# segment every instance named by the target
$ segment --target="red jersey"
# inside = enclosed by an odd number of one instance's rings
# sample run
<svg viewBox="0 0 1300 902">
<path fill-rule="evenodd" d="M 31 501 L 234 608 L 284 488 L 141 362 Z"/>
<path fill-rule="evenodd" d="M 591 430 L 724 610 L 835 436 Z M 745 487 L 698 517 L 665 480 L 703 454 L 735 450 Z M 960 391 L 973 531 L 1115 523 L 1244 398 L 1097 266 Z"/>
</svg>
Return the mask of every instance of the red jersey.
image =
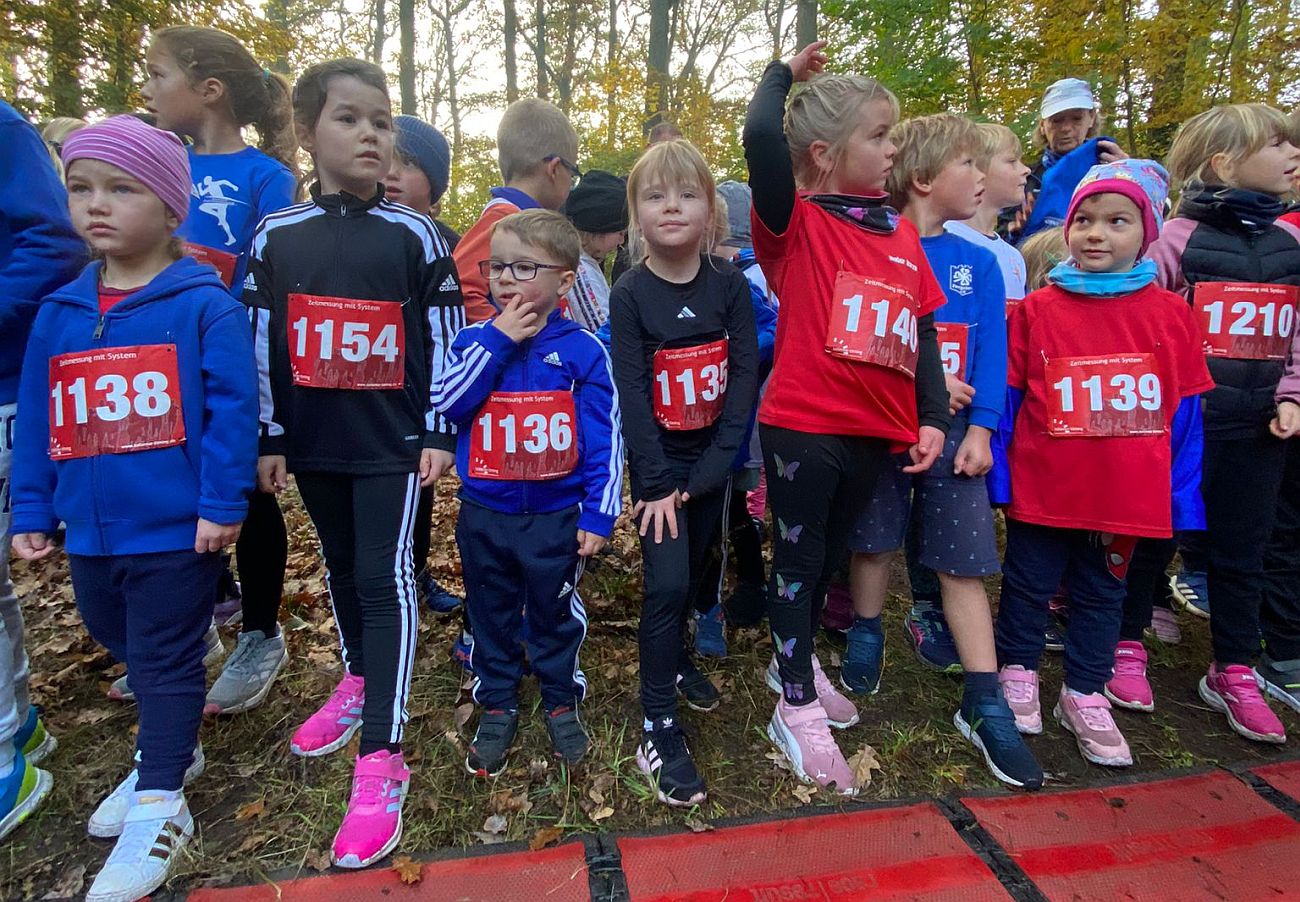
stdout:
<svg viewBox="0 0 1300 902">
<path fill-rule="evenodd" d="M 1151 284 L 1129 295 L 1105 297 L 1074 294 L 1052 285 L 1034 292 L 1012 311 L 1009 321 L 1008 383 L 1025 394 L 1016 418 L 1009 456 L 1012 485 L 1009 517 L 1035 524 L 1147 537 L 1171 536 L 1171 425 L 1181 400 L 1213 388 L 1203 353 L 1201 333 L 1184 298 Z"/>
<path fill-rule="evenodd" d="M 916 319 L 942 307 L 946 299 L 924 256 L 916 229 L 902 218 L 893 234 L 870 233 L 838 218 L 799 196 L 784 235 L 773 235 L 756 214 L 752 216 L 755 255 L 780 302 L 775 341 L 775 364 L 758 414 L 761 423 L 808 433 L 869 436 L 909 444 L 917 440 L 918 420 L 914 378 Z"/>
</svg>

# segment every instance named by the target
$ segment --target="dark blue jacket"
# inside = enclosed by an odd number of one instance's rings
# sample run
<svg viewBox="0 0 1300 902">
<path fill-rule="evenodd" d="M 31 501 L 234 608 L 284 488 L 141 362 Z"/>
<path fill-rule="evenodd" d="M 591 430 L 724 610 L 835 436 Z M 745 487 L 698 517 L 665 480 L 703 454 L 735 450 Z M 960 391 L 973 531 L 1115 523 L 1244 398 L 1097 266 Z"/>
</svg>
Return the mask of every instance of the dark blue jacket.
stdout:
<svg viewBox="0 0 1300 902">
<path fill-rule="evenodd" d="M 618 398 L 608 354 L 596 336 L 553 310 L 542 330 L 532 339 L 516 344 L 489 320 L 464 327 L 457 335 L 440 378 L 431 391 L 433 408 L 458 426 L 457 467 L 462 483 L 461 498 L 502 513 L 552 512 L 579 505 L 579 528 L 608 538 L 621 511 L 624 456 Z M 491 392 L 542 392 L 571 389 L 574 393 L 579 464 L 568 476 L 538 481 L 480 479 L 469 475 L 469 454 L 473 421 Z"/>
<path fill-rule="evenodd" d="M 97 304 L 101 263 L 88 265 L 76 280 L 45 299 L 33 327 L 23 365 L 12 472 L 12 532 L 53 532 L 61 519 L 67 523 L 67 551 L 84 555 L 123 555 L 192 549 L 199 517 L 224 525 L 243 522 L 255 477 L 258 429 L 258 381 L 246 309 L 231 297 L 212 268 L 185 257 L 173 263 L 143 288 L 101 315 Z M 57 355 L 95 349 L 150 344 L 175 344 L 186 439 L 178 446 L 53 461 L 49 458 L 49 359 Z"/>
<path fill-rule="evenodd" d="M 0 100 L 0 406 L 16 401 L 23 350 L 41 298 L 73 278 L 86 259 L 86 247 L 74 232 L 69 219 L 67 195 L 42 140 L 33 127 L 10 105 Z"/>
</svg>

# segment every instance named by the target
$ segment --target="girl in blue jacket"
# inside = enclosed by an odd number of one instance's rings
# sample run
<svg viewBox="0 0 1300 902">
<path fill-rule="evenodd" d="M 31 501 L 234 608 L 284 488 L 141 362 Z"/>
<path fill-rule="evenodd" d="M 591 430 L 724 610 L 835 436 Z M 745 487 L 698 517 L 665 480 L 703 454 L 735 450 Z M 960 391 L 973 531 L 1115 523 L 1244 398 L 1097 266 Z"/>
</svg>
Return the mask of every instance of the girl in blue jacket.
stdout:
<svg viewBox="0 0 1300 902">
<path fill-rule="evenodd" d="M 212 618 L 223 549 L 238 538 L 255 475 L 258 419 L 256 370 L 247 315 L 212 270 L 182 255 L 173 234 L 187 215 L 191 170 L 180 140 L 128 115 L 74 132 L 63 148 L 72 223 L 98 257 L 72 283 L 45 299 L 29 339 L 21 377 L 12 492 L 14 550 L 25 560 L 41 559 L 53 552 L 52 535 L 63 520 L 70 570 L 80 612 L 92 636 L 128 665 L 138 704 L 137 768 L 96 808 L 88 825 L 92 836 L 121 836 L 86 897 L 93 902 L 139 898 L 161 885 L 194 829 L 182 786 L 204 766 L 197 742 L 204 701 L 204 637 Z"/>
</svg>

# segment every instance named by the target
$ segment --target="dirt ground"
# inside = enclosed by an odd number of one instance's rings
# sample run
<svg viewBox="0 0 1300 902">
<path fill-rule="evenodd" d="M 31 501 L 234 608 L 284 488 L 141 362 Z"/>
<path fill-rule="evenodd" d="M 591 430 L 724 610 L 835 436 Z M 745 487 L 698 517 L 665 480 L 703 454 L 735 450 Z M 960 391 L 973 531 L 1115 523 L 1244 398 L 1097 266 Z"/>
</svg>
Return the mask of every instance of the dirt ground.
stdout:
<svg viewBox="0 0 1300 902">
<path fill-rule="evenodd" d="M 722 691 L 723 705 L 708 715 L 685 710 L 686 727 L 710 792 L 700 809 L 679 813 L 656 803 L 633 761 L 638 723 L 636 634 L 641 566 L 634 536 L 624 522 L 598 568 L 582 585 L 592 625 L 581 658 L 591 686 L 583 716 L 594 741 L 588 762 L 570 772 L 551 757 L 534 685 L 526 681 L 523 723 L 509 769 L 494 781 L 473 780 L 463 770 L 464 751 L 475 721 L 459 668 L 447 657 L 459 617 L 423 616 L 405 749 L 413 774 L 400 853 L 521 840 L 541 844 L 573 832 L 641 830 L 670 823 L 705 829 L 711 820 L 814 806 L 853 806 L 802 784 L 783 768 L 764 731 L 775 699 L 762 678 L 772 648 L 766 630 L 731 631 L 729 658 L 700 661 Z M 175 890 L 257 881 L 280 869 L 325 870 L 330 842 L 344 810 L 355 748 L 319 760 L 292 757 L 287 742 L 296 726 L 323 701 L 340 674 L 336 640 L 313 530 L 296 503 L 287 505 L 291 550 L 282 620 L 292 658 L 266 703 L 246 715 L 206 721 L 202 734 L 208 770 L 186 791 L 198 830 L 168 888 Z M 105 689 L 123 669 L 88 637 L 77 613 L 62 555 L 35 567 L 18 562 L 13 570 L 27 616 L 33 694 L 60 746 L 42 766 L 55 774 L 54 790 L 38 812 L 0 847 L 0 899 L 62 898 L 82 894 L 112 846 L 86 836 L 85 822 L 93 807 L 129 771 L 135 723 L 135 706 L 108 701 Z M 861 705 L 862 723 L 836 736 L 864 770 L 873 754 L 878 763 L 863 801 L 949 793 L 998 785 L 950 723 L 960 692 L 959 679 L 926 671 L 913 657 L 902 628 L 906 602 L 897 594 L 886 608 L 888 659 L 882 691 Z M 1264 763 L 1289 751 L 1241 740 L 1197 697 L 1195 687 L 1209 654 L 1207 621 L 1181 615 L 1184 642 L 1176 647 L 1150 642 L 1156 714 L 1116 714 L 1137 758 L 1131 772 L 1152 772 L 1222 763 Z M 1067 733 L 1051 722 L 1031 744 L 1055 786 L 1075 786 L 1114 779 L 1114 772 L 1084 763 Z M 437 504 L 432 562 L 440 580 L 457 589 L 459 570 L 451 533 L 456 501 L 443 497 Z M 1060 658 L 1049 654 L 1044 667 L 1044 699 L 1060 685 Z M 821 638 L 822 660 L 838 663 L 836 642 Z M 1289 730 L 1300 734 L 1300 720 L 1289 710 L 1281 714 Z M 904 591 L 906 578 L 896 573 L 893 591 Z M 236 628 L 225 628 L 226 645 L 232 647 Z"/>
</svg>

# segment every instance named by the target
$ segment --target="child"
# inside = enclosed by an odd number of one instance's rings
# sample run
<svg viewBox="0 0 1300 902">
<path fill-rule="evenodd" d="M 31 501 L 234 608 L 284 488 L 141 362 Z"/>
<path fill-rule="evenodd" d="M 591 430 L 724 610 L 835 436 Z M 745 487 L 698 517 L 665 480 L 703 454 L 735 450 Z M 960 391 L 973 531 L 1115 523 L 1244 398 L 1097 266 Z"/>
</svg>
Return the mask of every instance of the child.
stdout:
<svg viewBox="0 0 1300 902">
<path fill-rule="evenodd" d="M 1179 128 L 1167 159 L 1171 175 L 1183 191 L 1178 210 L 1151 251 L 1161 285 L 1188 298 L 1203 331 L 1208 364 L 1217 388 L 1206 397 L 1204 470 L 1202 480 L 1207 532 L 1184 543 L 1182 581 L 1204 588 L 1196 593 L 1209 609 L 1213 660 L 1198 688 L 1203 701 L 1225 714 L 1232 729 L 1246 738 L 1271 743 L 1285 742 L 1285 728 L 1264 700 L 1251 667 L 1259 653 L 1260 611 L 1265 555 L 1284 467 L 1286 442 L 1300 424 L 1300 406 L 1292 402 L 1299 366 L 1290 314 L 1300 285 L 1300 230 L 1278 220 L 1298 162 L 1287 116 L 1261 103 L 1220 106 L 1191 118 Z M 1131 624 L 1150 621 L 1150 594 L 1133 592 L 1130 601 L 1138 605 L 1117 655 L 1126 652 L 1137 661 L 1125 671 L 1127 686 L 1111 686 L 1113 693 L 1150 703 L 1140 638 Z M 1300 647 L 1266 647 L 1260 672 L 1300 656 Z M 1283 619 L 1300 618 L 1300 607 L 1292 600 L 1287 613 L 1272 612 Z M 1150 565 L 1162 574 L 1170 554 Z"/>
<path fill-rule="evenodd" d="M 257 387 L 252 340 L 245 312 L 210 268 L 182 255 L 173 233 L 189 213 L 190 172 L 186 152 L 175 135 L 151 127 L 130 116 L 118 116 L 73 133 L 63 146 L 72 221 L 100 259 L 42 304 L 24 357 L 13 486 L 13 547 L 29 561 L 49 556 L 58 523 L 64 521 L 70 571 L 80 613 L 93 637 L 130 668 L 139 711 L 138 766 L 95 810 L 88 825 L 92 835 L 120 837 L 86 897 L 93 902 L 140 898 L 163 884 L 194 828 L 182 786 L 186 770 L 203 768 L 197 741 L 204 700 L 204 635 L 211 623 L 224 547 L 236 541 L 253 484 L 256 451 Z"/>
<path fill-rule="evenodd" d="M 430 381 L 441 372 L 447 347 L 464 319 L 447 249 L 427 216 L 385 200 L 380 181 L 390 170 L 394 143 L 386 78 L 377 65 L 343 58 L 307 68 L 294 87 L 294 115 L 301 144 L 312 156 L 318 178 L 309 201 L 268 217 L 258 229 L 245 297 L 250 306 L 270 311 L 268 353 L 258 361 L 270 386 L 258 466 L 263 491 L 283 491 L 290 470 L 321 540 L 329 590 L 341 639 L 345 674 L 327 702 L 298 728 L 290 742 L 293 754 L 315 758 L 342 748 L 360 727 L 361 739 L 350 800 L 332 846 L 332 860 L 341 867 L 360 868 L 377 861 L 398 844 L 402 828 L 401 808 L 410 775 L 401 752 L 418 619 L 412 556 L 412 526 L 420 484 L 430 485 L 453 464 L 454 426 L 438 413 L 428 413 Z"/>
<path fill-rule="evenodd" d="M 3 228 L 0 232 L 0 538 L 9 535 L 11 465 L 21 360 L 42 297 L 72 278 L 86 251 L 68 219 L 66 192 L 35 129 L 14 108 L 0 100 L 0 172 L 6 173 L 0 192 Z M 0 554 L 0 839 L 18 826 L 40 803 L 52 786 L 51 774 L 34 766 L 54 751 L 57 743 L 29 699 L 29 670 L 21 605 L 9 576 L 8 550 Z"/>
<path fill-rule="evenodd" d="M 831 685 L 814 653 L 813 641 L 830 577 L 846 563 L 848 534 L 870 497 L 877 475 L 890 466 L 890 447 L 909 447 L 914 473 L 926 470 L 940 454 L 949 422 L 948 403 L 932 315 L 945 299 L 926 262 L 915 229 L 885 205 L 882 191 L 895 149 L 888 135 L 897 118 L 897 101 L 882 85 L 862 76 L 828 75 L 809 79 L 825 66 L 824 42 L 813 42 L 789 61 L 769 63 L 748 111 L 743 137 L 754 203 L 754 241 L 758 260 L 782 303 L 778 316 L 775 363 L 758 416 L 772 517 L 781 535 L 774 538 L 770 615 L 782 692 L 767 731 L 802 779 L 854 795 L 858 784 L 827 727 L 857 722 L 857 708 Z M 785 111 L 787 95 L 794 81 L 808 81 Z M 876 309 L 864 303 L 869 293 L 879 298 Z"/>
<path fill-rule="evenodd" d="M 149 78 L 141 90 L 148 110 L 156 116 L 158 127 L 193 139 L 188 149 L 191 170 L 190 213 L 178 231 L 186 253 L 214 267 L 235 298 L 240 299 L 256 225 L 267 215 L 294 203 L 297 182 L 292 167 L 297 144 L 293 133 L 288 84 L 260 66 L 238 39 L 210 27 L 173 26 L 156 31 L 146 56 Z M 211 715 L 244 712 L 262 703 L 289 657 L 277 621 L 287 555 L 287 533 L 275 495 L 255 491 L 236 549 L 242 589 L 235 599 L 242 608 L 240 639 L 208 694 L 204 712 Z M 110 697 L 125 699 L 133 697 L 125 674 L 110 687 Z M 246 145 L 241 128 L 254 125 L 262 142 L 260 148 Z M 265 316 L 255 321 L 257 347 L 266 347 Z M 214 628 L 209 634 L 210 655 L 219 654 L 220 640 Z"/>
<path fill-rule="evenodd" d="M 937 571 L 944 609 L 960 656 L 964 689 L 953 723 L 979 749 L 993 774 L 1008 785 L 1029 789 L 1041 788 L 1043 772 L 1016 730 L 1014 717 L 999 689 L 991 618 L 983 579 L 999 571 L 996 537 L 984 476 L 992 466 L 991 440 L 1004 411 L 1006 377 L 1005 285 L 993 254 L 945 230 L 945 221 L 967 219 L 975 213 L 983 192 L 984 173 L 975 165 L 975 125 L 955 114 L 941 114 L 905 121 L 892 132 L 897 151 L 886 184 L 892 201 L 916 228 L 931 269 L 942 277 L 947 302 L 936 314 L 941 352 L 956 412 L 941 456 L 932 468 L 915 476 L 908 472 L 909 456 L 895 456 L 893 469 L 882 473 L 850 539 L 855 616 L 841 670 L 841 684 L 856 695 L 877 693 L 885 658 L 881 618 L 894 553 L 902 547 L 910 521 L 919 521 L 918 563 Z"/>
<path fill-rule="evenodd" d="M 636 760 L 661 801 L 673 806 L 693 806 L 705 799 L 706 787 L 690 755 L 677 716 L 676 692 L 681 691 L 696 710 L 712 710 L 719 702 L 718 690 L 695 666 L 684 644 L 684 623 L 701 588 L 707 555 L 723 525 L 731 466 L 741 446 L 757 386 L 757 352 L 748 285 L 737 269 L 701 251 L 712 246 L 715 188 L 706 163 L 696 148 L 682 139 L 655 144 L 636 163 L 627 181 L 631 232 L 639 237 L 647 256 L 620 279 L 611 294 L 611 329 L 614 374 L 622 406 L 634 506 L 643 552 L 645 591 L 639 629 L 641 701 L 644 719 Z"/>
<path fill-rule="evenodd" d="M 1111 673 L 1125 593 L 1124 576 L 1137 537 L 1169 537 L 1172 528 L 1194 528 L 1202 516 L 1198 497 L 1200 393 L 1212 388 L 1194 321 L 1182 299 L 1156 286 L 1156 264 L 1142 256 L 1160 231 L 1159 211 L 1168 185 L 1164 171 L 1152 161 L 1127 160 L 1095 167 L 1082 180 L 1069 205 L 1064 229 L 1072 259 L 1051 271 L 1051 286 L 1034 292 L 1012 311 L 1009 332 L 1010 414 L 1004 420 L 999 466 L 1009 466 L 1009 500 L 1002 594 L 996 631 L 1001 683 L 1022 734 L 1042 732 L 1038 679 L 1048 601 L 1065 577 L 1070 589 L 1070 624 L 1065 640 L 1065 680 L 1053 713 L 1074 736 L 1084 760 L 1107 766 L 1131 766 L 1132 755 L 1102 690 Z"/>
<path fill-rule="evenodd" d="M 588 686 L 577 659 L 588 621 L 577 587 L 586 561 L 604 545 L 621 510 L 622 456 L 618 403 L 607 354 L 597 338 L 559 313 L 558 304 L 572 286 L 580 252 L 578 233 L 560 214 L 535 208 L 500 219 L 492 229 L 491 258 L 480 264 L 503 311 L 489 321 L 466 328 L 457 335 L 446 370 L 433 388 L 433 407 L 459 426 L 456 470 L 463 476 L 457 538 L 465 568 L 467 607 L 473 628 L 474 697 L 483 710 L 464 765 L 471 774 L 493 778 L 503 771 L 518 724 L 518 689 L 526 643 L 546 711 L 545 723 L 556 755 L 572 766 L 587 753 L 588 738 L 577 711 Z M 530 621 L 526 638 L 521 632 L 524 604 Z M 528 437 L 515 447 L 515 428 Z"/>
<path fill-rule="evenodd" d="M 609 318 L 609 287 L 603 268 L 605 259 L 624 242 L 628 220 L 626 180 L 604 171 L 592 170 L 586 173 L 570 194 L 564 206 L 564 213 L 578 230 L 582 245 L 582 253 L 574 285 L 562 306 L 568 317 L 590 331 L 597 332 Z"/>
<path fill-rule="evenodd" d="M 1044 229 L 1024 241 L 1018 248 L 1025 262 L 1025 271 L 1026 291 L 1031 292 L 1048 285 L 1048 275 L 1052 269 L 1069 258 L 1069 250 L 1065 241 L 1063 227 L 1058 226 L 1048 229 Z M 1019 304 L 1008 302 L 1008 319 L 1012 309 Z"/>
<path fill-rule="evenodd" d="M 578 153 L 578 137 L 564 113 L 551 103 L 535 98 L 524 98 L 513 103 L 505 110 L 497 135 L 498 162 L 505 185 L 491 189 L 491 199 L 479 219 L 465 234 L 455 253 L 456 267 L 461 278 L 466 314 L 470 323 L 485 320 L 497 313 L 487 283 L 478 273 L 478 263 L 488 257 L 491 228 L 496 221 L 519 210 L 539 207 L 560 211 L 581 174 L 574 162 Z"/>
</svg>

